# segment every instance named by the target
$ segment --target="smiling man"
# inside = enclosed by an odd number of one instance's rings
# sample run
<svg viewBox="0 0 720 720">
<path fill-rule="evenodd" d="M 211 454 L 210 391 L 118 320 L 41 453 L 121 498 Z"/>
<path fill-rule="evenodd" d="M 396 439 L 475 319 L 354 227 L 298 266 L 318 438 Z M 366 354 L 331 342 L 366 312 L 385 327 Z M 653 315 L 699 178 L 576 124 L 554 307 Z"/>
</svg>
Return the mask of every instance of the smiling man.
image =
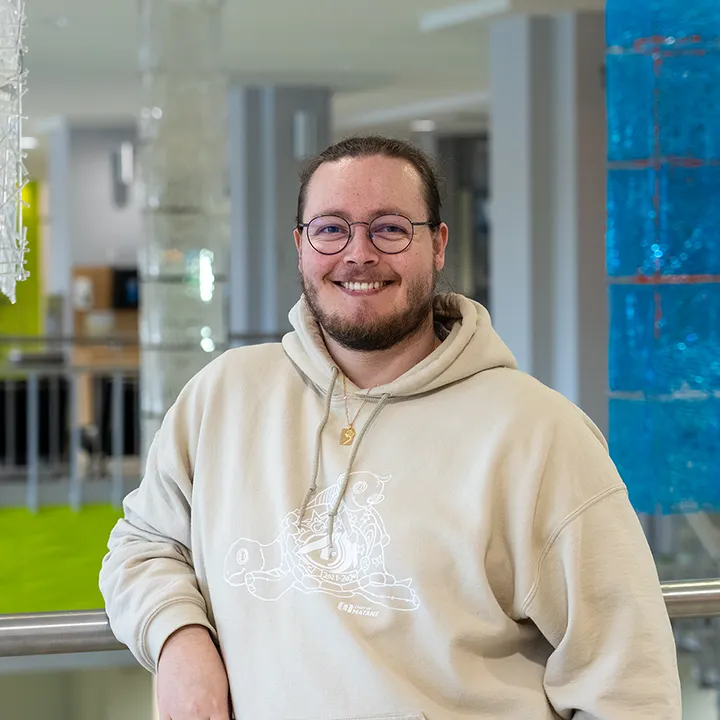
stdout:
<svg viewBox="0 0 720 720">
<path fill-rule="evenodd" d="M 436 276 L 443 267 L 449 231 L 441 219 L 440 193 L 431 163 L 419 150 L 403 142 L 373 137 L 349 139 L 327 149 L 302 174 L 294 236 L 304 294 L 290 315 L 294 329 L 281 343 L 229 351 L 194 378 L 180 395 L 154 441 L 142 485 L 125 500 L 125 516 L 113 530 L 100 578 L 113 630 L 147 668 L 157 673 L 161 720 L 303 719 L 486 720 L 512 719 L 681 720 L 679 686 L 672 634 L 650 552 L 602 437 L 590 420 L 568 401 L 516 369 L 512 355 L 494 331 L 485 308 L 460 295 L 436 295 Z"/>
</svg>

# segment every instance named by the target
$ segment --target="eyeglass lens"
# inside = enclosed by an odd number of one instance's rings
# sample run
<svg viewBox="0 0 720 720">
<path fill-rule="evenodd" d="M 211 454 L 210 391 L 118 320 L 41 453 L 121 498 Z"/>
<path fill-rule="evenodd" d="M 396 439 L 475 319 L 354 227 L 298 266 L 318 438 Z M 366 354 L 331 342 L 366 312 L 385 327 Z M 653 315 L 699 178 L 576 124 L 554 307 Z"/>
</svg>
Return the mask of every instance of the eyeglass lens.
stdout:
<svg viewBox="0 0 720 720">
<path fill-rule="evenodd" d="M 382 252 L 393 254 L 406 249 L 413 237 L 413 225 L 407 218 L 395 215 L 386 215 L 375 219 L 370 223 L 369 236 L 375 246 Z M 351 226 L 344 218 L 333 216 L 322 216 L 312 220 L 308 226 L 308 238 L 313 247 L 321 253 L 331 254 L 341 251 L 349 241 L 351 234 Z"/>
</svg>

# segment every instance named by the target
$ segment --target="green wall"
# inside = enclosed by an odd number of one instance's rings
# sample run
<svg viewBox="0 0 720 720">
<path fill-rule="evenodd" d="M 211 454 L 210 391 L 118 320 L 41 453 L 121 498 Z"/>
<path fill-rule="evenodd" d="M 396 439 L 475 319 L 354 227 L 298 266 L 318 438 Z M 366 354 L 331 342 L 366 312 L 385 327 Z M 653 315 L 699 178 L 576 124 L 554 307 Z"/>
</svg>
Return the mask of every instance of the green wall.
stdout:
<svg viewBox="0 0 720 720">
<path fill-rule="evenodd" d="M 23 508 L 0 508 L 0 614 L 96 609 L 104 605 L 98 587 L 98 576 L 102 560 L 107 550 L 107 543 L 111 530 L 121 515 L 121 510 L 110 506 L 87 506 L 77 513 L 63 507 L 41 509 L 38 514 L 33 514 Z"/>
<path fill-rule="evenodd" d="M 22 508 L 0 508 L 0 614 L 8 613 L 102 608 L 102 599 L 97 586 L 98 573 L 110 531 L 120 515 L 120 510 L 107 506 L 85 507 L 80 513 L 74 513 L 68 508 L 47 508 L 34 515 Z M 26 265 L 30 274 L 28 279 L 17 285 L 17 299 L 14 305 L 4 298 L 0 299 L 0 335 L 41 336 L 44 332 L 45 304 L 42 270 L 42 246 L 40 229 L 39 184 L 31 181 L 23 191 L 23 199 L 27 206 L 22 212 L 29 248 Z M 0 366 L 11 346 L 0 343 Z M 39 349 L 34 343 L 26 346 L 28 350 Z"/>
<path fill-rule="evenodd" d="M 17 300 L 13 306 L 4 296 L 0 297 L 0 335 L 41 335 L 44 330 L 44 320 L 45 314 L 42 269 L 42 248 L 40 228 L 39 201 L 39 187 L 37 182 L 32 181 L 23 189 L 23 200 L 27 206 L 23 211 L 23 223 L 26 229 L 29 251 L 26 255 L 26 267 L 30 274 L 29 278 L 17 285 Z M 4 350 L 0 344 L 0 357 Z"/>
</svg>

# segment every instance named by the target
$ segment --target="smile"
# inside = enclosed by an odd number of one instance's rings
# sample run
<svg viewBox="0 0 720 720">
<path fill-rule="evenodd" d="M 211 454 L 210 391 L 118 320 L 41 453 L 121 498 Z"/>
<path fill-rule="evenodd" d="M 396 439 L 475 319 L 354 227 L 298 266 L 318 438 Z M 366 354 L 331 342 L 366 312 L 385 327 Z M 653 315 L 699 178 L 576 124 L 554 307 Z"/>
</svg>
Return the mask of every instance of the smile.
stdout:
<svg viewBox="0 0 720 720">
<path fill-rule="evenodd" d="M 391 281 L 383 281 L 379 282 L 341 282 L 335 284 L 350 292 L 376 292 L 392 284 Z"/>
</svg>

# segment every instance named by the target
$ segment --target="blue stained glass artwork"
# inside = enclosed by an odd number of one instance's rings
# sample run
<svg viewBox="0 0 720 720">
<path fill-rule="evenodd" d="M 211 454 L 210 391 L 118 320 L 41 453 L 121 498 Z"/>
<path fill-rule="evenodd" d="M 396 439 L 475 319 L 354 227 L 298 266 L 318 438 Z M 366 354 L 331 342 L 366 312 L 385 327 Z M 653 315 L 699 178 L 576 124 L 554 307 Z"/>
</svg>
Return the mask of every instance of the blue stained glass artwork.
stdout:
<svg viewBox="0 0 720 720">
<path fill-rule="evenodd" d="M 720 510 L 720 1 L 714 0 L 607 0 L 608 205 L 607 268 L 609 283 L 610 329 L 609 360 L 611 453 L 627 484 L 636 510 L 674 512 L 691 509 Z"/>
</svg>

